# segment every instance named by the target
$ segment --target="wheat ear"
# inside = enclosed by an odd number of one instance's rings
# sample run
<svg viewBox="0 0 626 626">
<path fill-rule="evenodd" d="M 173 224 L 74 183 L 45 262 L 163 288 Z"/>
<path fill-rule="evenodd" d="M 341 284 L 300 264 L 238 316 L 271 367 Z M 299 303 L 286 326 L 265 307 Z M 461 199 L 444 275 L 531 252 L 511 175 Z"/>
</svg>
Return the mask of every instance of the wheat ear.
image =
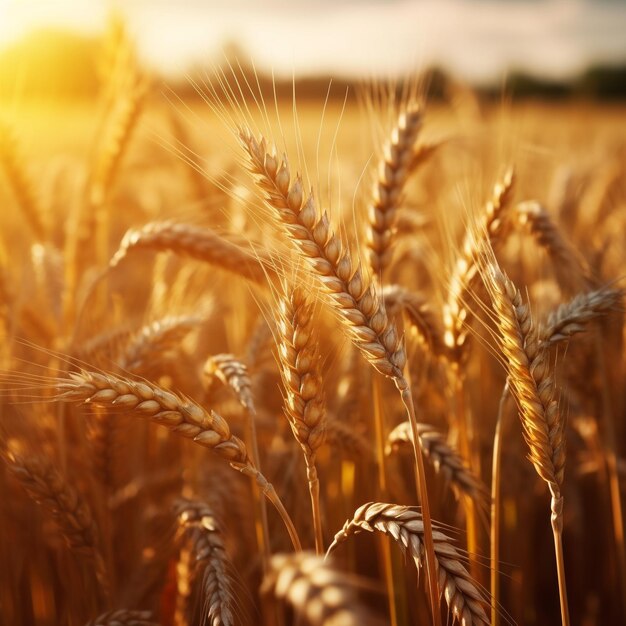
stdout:
<svg viewBox="0 0 626 626">
<path fill-rule="evenodd" d="M 326 554 L 331 554 L 339 544 L 351 537 L 364 531 L 371 532 L 377 531 L 392 537 L 404 553 L 408 551 L 419 571 L 424 566 L 424 527 L 422 515 L 417 508 L 385 503 L 368 503 L 358 508 L 352 519 L 346 521 L 343 527 L 336 535 Z M 486 600 L 466 569 L 461 556 L 448 537 L 437 529 L 433 533 L 439 591 L 445 598 L 453 618 L 462 626 L 487 625 L 489 621 L 484 609 Z"/>
<path fill-rule="evenodd" d="M 161 425 L 178 434 L 212 450 L 230 463 L 233 468 L 251 477 L 278 511 L 286 526 L 295 548 L 300 550 L 300 544 L 293 524 L 272 486 L 252 463 L 243 441 L 231 434 L 228 424 L 222 417 L 213 411 L 209 412 L 186 396 L 166 390 L 147 381 L 137 381 L 110 373 L 101 373 L 82 369 L 77 372 L 68 373 L 68 377 L 57 379 L 55 386 L 58 391 L 57 400 L 67 402 L 83 402 L 123 410 L 129 414 L 141 416 Z"/>
<path fill-rule="evenodd" d="M 189 609 L 187 601 L 193 587 L 201 586 L 201 602 L 206 615 L 201 621 L 211 626 L 232 626 L 236 623 L 233 612 L 234 598 L 233 585 L 228 569 L 228 560 L 219 526 L 210 507 L 203 502 L 181 499 L 175 503 L 175 511 L 178 522 L 178 529 L 176 539 L 182 550 L 188 550 L 191 557 L 190 572 L 183 572 L 183 580 L 179 581 L 179 593 L 185 602 L 176 610 L 185 615 Z M 181 583 L 188 595 L 180 594 Z"/>
<path fill-rule="evenodd" d="M 382 295 L 387 312 L 391 316 L 404 312 L 409 323 L 416 330 L 435 356 L 448 356 L 448 348 L 445 344 L 439 318 L 432 309 L 426 297 L 419 293 L 411 291 L 397 284 L 391 284 L 384 287 L 382 291 Z"/>
<path fill-rule="evenodd" d="M 546 321 L 540 326 L 539 333 L 540 340 L 545 347 L 554 345 L 570 339 L 574 335 L 585 331 L 588 324 L 594 320 L 620 307 L 624 296 L 624 289 L 605 288 L 578 294 L 571 300 L 558 306 L 555 310 L 550 313 Z"/>
<path fill-rule="evenodd" d="M 588 290 L 595 285 L 586 261 L 576 249 L 565 237 L 546 209 L 539 202 L 529 201 L 517 204 L 516 209 L 519 222 L 527 227 L 539 246 L 545 249 L 551 259 L 558 284 L 569 295 Z"/>
<path fill-rule="evenodd" d="M 332 230 L 327 213 L 318 214 L 312 194 L 305 198 L 301 177 L 297 176 L 292 181 L 286 157 L 280 163 L 275 154 L 269 152 L 265 138 L 257 141 L 250 131 L 242 130 L 239 136 L 250 160 L 250 167 L 258 185 L 266 193 L 265 200 L 278 216 L 292 242 L 307 260 L 313 272 L 319 279 L 353 341 L 375 368 L 384 375 L 395 379 L 401 377 L 406 358 L 403 347 L 395 327 L 389 323 L 383 304 L 358 262 L 354 263 L 348 251 Z"/>
<path fill-rule="evenodd" d="M 467 229 L 451 278 L 447 301 L 444 306 L 443 314 L 444 328 L 444 340 L 454 361 L 458 362 L 466 356 L 466 341 L 469 330 L 468 326 L 471 319 L 471 312 L 467 304 L 471 299 L 470 294 L 479 282 L 479 268 L 476 262 L 477 242 L 474 228 Z M 503 244 L 510 230 L 510 225 L 507 215 L 513 193 L 514 179 L 513 169 L 509 169 L 494 187 L 492 196 L 485 206 L 480 216 L 477 231 L 487 237 L 492 247 L 496 249 Z"/>
<path fill-rule="evenodd" d="M 299 288 L 290 289 L 285 284 L 283 296 L 279 300 L 277 331 L 278 352 L 280 371 L 285 391 L 285 413 L 295 438 L 302 448 L 306 465 L 315 534 L 316 551 L 318 555 L 324 554 L 323 537 L 319 499 L 319 482 L 315 461 L 317 451 L 324 442 L 326 423 L 325 403 L 320 366 L 320 357 L 317 337 L 314 330 L 313 307 L 308 301 L 303 290 Z"/>
<path fill-rule="evenodd" d="M 369 439 L 363 434 L 356 430 L 354 426 L 346 423 L 335 416 L 335 418 L 327 420 L 326 427 L 326 444 L 332 448 L 345 454 L 347 458 L 364 462 L 375 462 L 375 454 Z"/>
<path fill-rule="evenodd" d="M 117 251 L 110 261 L 110 267 L 115 267 L 133 250 L 148 249 L 158 251 L 169 251 L 215 265 L 257 283 L 266 284 L 268 275 L 273 276 L 272 261 L 264 256 L 258 256 L 244 249 L 237 243 L 219 235 L 208 228 L 170 221 L 149 223 L 138 229 L 130 229 L 124 236 Z"/>
<path fill-rule="evenodd" d="M 551 520 L 555 543 L 562 619 L 564 626 L 569 624 L 569 618 L 562 548 L 563 500 L 561 489 L 564 473 L 566 455 L 564 430 L 565 420 L 559 409 L 555 394 L 555 387 L 546 350 L 542 348 L 537 330 L 533 325 L 528 307 L 523 303 L 519 292 L 507 276 L 496 266 L 489 266 L 486 271 L 485 282 L 490 293 L 501 340 L 501 347 L 506 360 L 510 387 L 518 405 L 525 438 L 530 450 L 530 459 L 539 475 L 548 485 L 551 495 Z"/>
<path fill-rule="evenodd" d="M 255 413 L 255 407 L 252 392 L 252 384 L 246 365 L 232 354 L 219 354 L 209 357 L 206 361 L 203 368 L 203 375 L 209 388 L 212 386 L 214 380 L 218 380 L 222 384 L 232 389 L 240 403 L 247 411 Z"/>
<path fill-rule="evenodd" d="M 380 620 L 372 615 L 371 611 L 359 604 L 350 576 L 333 568 L 320 557 L 307 552 L 296 554 L 279 554 L 272 557 L 270 564 L 270 570 L 263 580 L 261 592 L 268 608 L 267 612 L 268 618 L 276 613 L 270 609 L 275 608 L 277 601 L 292 608 L 295 618 L 294 623 L 304 626 L 381 626 Z"/>
<path fill-rule="evenodd" d="M 52 461 L 42 456 L 30 457 L 22 457 L 3 449 L 0 454 L 6 462 L 9 469 L 30 496 L 34 500 L 52 515 L 58 528 L 70 548 L 93 564 L 95 577 L 99 585 L 99 590 L 106 602 L 110 597 L 110 585 L 108 569 L 103 555 L 99 531 L 89 506 L 78 491 L 56 468 Z"/>
<path fill-rule="evenodd" d="M 412 425 L 416 424 L 415 411 L 409 384 L 402 371 L 407 362 L 404 342 L 387 316 L 383 303 L 373 283 L 358 262 L 353 261 L 349 251 L 332 229 L 327 212 L 318 213 L 312 193 L 305 198 L 301 177 L 297 175 L 292 182 L 286 155 L 280 162 L 273 151 L 269 152 L 266 140 L 262 137 L 258 142 L 249 129 L 241 129 L 239 135 L 250 162 L 250 170 L 260 188 L 265 194 L 265 201 L 275 213 L 292 243 L 307 261 L 313 274 L 319 281 L 343 327 L 354 344 L 377 371 L 393 380 L 400 394 Z M 433 617 L 437 626 L 440 620 L 437 604 L 432 533 L 423 458 L 416 442 L 414 446 L 416 480 L 424 512 L 427 572 Z M 415 441 L 420 437 L 415 431 Z"/>
<path fill-rule="evenodd" d="M 378 166 L 378 175 L 373 189 L 372 200 L 368 212 L 368 225 L 366 241 L 371 270 L 374 276 L 383 276 L 386 268 L 391 264 L 393 249 L 392 245 L 396 215 L 401 203 L 404 187 L 412 170 L 422 161 L 415 159 L 415 145 L 422 123 L 422 112 L 419 106 L 409 105 L 400 115 L 390 137 L 383 148 L 383 154 Z"/>
<path fill-rule="evenodd" d="M 456 450 L 446 443 L 445 436 L 430 425 L 421 423 L 418 427 L 420 445 L 426 458 L 433 466 L 436 472 L 440 474 L 451 484 L 457 495 L 463 494 L 480 504 L 481 508 L 486 509 L 490 497 L 488 488 L 484 484 L 472 471 Z M 388 436 L 386 452 L 388 454 L 406 447 L 410 447 L 412 443 L 412 434 L 410 422 L 405 421 L 394 428 Z"/>
<path fill-rule="evenodd" d="M 120 367 L 131 372 L 139 373 L 150 369 L 159 359 L 163 359 L 165 354 L 176 349 L 189 333 L 201 323 L 201 318 L 189 315 L 166 316 L 143 326 L 128 339 L 118 359 Z"/>
<path fill-rule="evenodd" d="M 105 201 L 107 195 L 112 188 L 118 171 L 138 120 L 147 91 L 147 82 L 142 79 L 135 76 L 129 78 L 123 90 L 119 89 L 114 100 L 108 127 L 103 135 L 102 140 L 93 163 L 89 183 L 89 199 L 93 207 L 100 207 Z"/>
</svg>

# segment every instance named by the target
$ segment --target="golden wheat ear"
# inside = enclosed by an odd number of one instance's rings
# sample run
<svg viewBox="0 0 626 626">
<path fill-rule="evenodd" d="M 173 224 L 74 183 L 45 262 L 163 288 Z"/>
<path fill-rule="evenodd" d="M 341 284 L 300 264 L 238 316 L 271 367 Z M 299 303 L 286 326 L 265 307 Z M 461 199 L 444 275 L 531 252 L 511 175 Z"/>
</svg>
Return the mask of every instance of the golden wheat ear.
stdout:
<svg viewBox="0 0 626 626">
<path fill-rule="evenodd" d="M 260 284 L 266 284 L 269 277 L 275 276 L 274 262 L 270 256 L 265 253 L 260 245 L 254 245 L 252 250 L 249 243 L 239 238 L 219 235 L 209 228 L 171 221 L 149 223 L 140 228 L 127 231 L 109 264 L 111 268 L 117 267 L 133 250 L 151 250 L 157 252 L 170 251 L 184 257 L 188 257 L 211 264 Z"/>
<path fill-rule="evenodd" d="M 513 169 L 509 168 L 502 177 L 494 186 L 491 198 L 486 203 L 478 218 L 477 224 L 466 230 L 459 254 L 450 281 L 447 300 L 443 309 L 444 339 L 454 362 L 460 362 L 467 357 L 468 347 L 466 343 L 473 312 L 468 305 L 472 300 L 472 292 L 480 285 L 479 266 L 477 262 L 481 248 L 487 241 L 492 249 L 496 250 L 504 244 L 511 231 L 511 221 L 508 215 L 514 190 L 515 178 Z"/>
<path fill-rule="evenodd" d="M 490 497 L 489 490 L 486 486 L 472 471 L 456 450 L 446 443 L 444 435 L 428 424 L 418 424 L 419 441 L 425 457 L 434 468 L 437 473 L 442 475 L 451 485 L 458 497 L 463 494 L 476 501 L 483 510 L 487 510 Z M 386 454 L 407 448 L 410 449 L 412 442 L 411 424 L 406 420 L 394 428 L 387 437 Z"/>
<path fill-rule="evenodd" d="M 561 412 L 557 401 L 553 370 L 545 344 L 541 342 L 538 330 L 532 320 L 528 306 L 523 303 L 520 293 L 510 279 L 496 265 L 489 265 L 484 272 L 484 280 L 491 297 L 508 375 L 508 384 L 517 403 L 525 439 L 530 450 L 530 459 L 540 477 L 547 483 L 551 496 L 551 522 L 554 537 L 562 620 L 564 626 L 569 625 L 569 617 L 562 544 L 563 518 L 563 502 L 562 487 L 564 476 L 566 456 L 565 415 Z"/>
<path fill-rule="evenodd" d="M 366 236 L 370 268 L 374 276 L 383 276 L 392 259 L 395 224 L 397 212 L 402 202 L 404 187 L 410 175 L 425 159 L 425 153 L 416 158 L 417 153 L 415 145 L 422 125 L 422 110 L 419 105 L 411 104 L 402 111 L 383 149 L 383 154 L 379 162 L 377 176 L 368 213 L 368 225 Z"/>
<path fill-rule="evenodd" d="M 424 525 L 421 513 L 417 508 L 385 503 L 368 503 L 358 508 L 352 519 L 347 520 L 342 529 L 336 534 L 333 542 L 327 552 L 329 556 L 341 543 L 362 532 L 378 532 L 392 537 L 403 552 L 412 558 L 419 571 L 425 566 Z M 447 536 L 434 526 L 433 534 L 436 560 L 439 595 L 445 597 L 452 619 L 464 626 L 484 626 L 490 623 L 485 611 L 488 601 L 477 583 L 473 580 L 463 564 L 463 558 Z"/>
<path fill-rule="evenodd" d="M 20 456 L 2 448 L 0 455 L 6 463 L 9 470 L 33 500 L 52 516 L 68 547 L 92 565 L 102 598 L 106 602 L 110 601 L 111 593 L 110 573 L 104 556 L 100 531 L 88 503 L 81 494 L 55 466 L 53 461 L 41 455 L 26 457 Z"/>
<path fill-rule="evenodd" d="M 285 413 L 294 436 L 302 449 L 307 470 L 317 553 L 323 554 L 323 533 L 320 506 L 319 482 L 316 464 L 316 454 L 324 442 L 326 431 L 326 410 L 318 342 L 314 326 L 313 307 L 302 289 L 285 286 L 283 294 L 279 301 L 277 330 L 278 356 L 281 375 L 285 391 Z"/>
<path fill-rule="evenodd" d="M 205 503 L 197 500 L 179 499 L 174 505 L 178 528 L 175 541 L 179 547 L 179 559 L 177 568 L 178 592 L 175 620 L 179 623 L 187 623 L 189 616 L 194 614 L 191 603 L 195 591 L 195 606 L 202 606 L 202 622 L 214 626 L 235 626 L 235 606 L 236 606 L 233 581 L 229 571 L 229 563 L 222 536 L 222 532 L 212 509 Z"/>
<path fill-rule="evenodd" d="M 308 626 L 382 626 L 382 620 L 358 601 L 355 586 L 352 582 L 353 578 L 336 569 L 322 557 L 307 552 L 296 554 L 278 554 L 272 557 L 269 570 L 263 581 L 261 593 L 266 609 L 266 619 L 272 624 L 274 611 L 281 608 L 285 615 L 288 607 L 296 617 L 296 623 Z"/>
</svg>

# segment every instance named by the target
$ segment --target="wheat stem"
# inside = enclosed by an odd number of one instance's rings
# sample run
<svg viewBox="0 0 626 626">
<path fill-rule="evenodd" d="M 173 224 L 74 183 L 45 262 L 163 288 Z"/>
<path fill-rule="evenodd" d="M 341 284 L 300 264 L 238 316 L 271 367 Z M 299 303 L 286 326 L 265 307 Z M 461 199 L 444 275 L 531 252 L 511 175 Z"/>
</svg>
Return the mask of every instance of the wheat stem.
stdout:
<svg viewBox="0 0 626 626">
<path fill-rule="evenodd" d="M 501 464 L 503 437 L 502 429 L 507 404 L 510 399 L 510 387 L 507 379 L 500 399 L 493 444 L 492 459 L 492 472 L 490 518 L 490 572 L 491 610 L 491 620 L 492 626 L 498 626 L 500 621 L 500 615 L 498 610 L 500 593 L 499 565 L 500 561 L 500 519 L 501 497 Z"/>
</svg>

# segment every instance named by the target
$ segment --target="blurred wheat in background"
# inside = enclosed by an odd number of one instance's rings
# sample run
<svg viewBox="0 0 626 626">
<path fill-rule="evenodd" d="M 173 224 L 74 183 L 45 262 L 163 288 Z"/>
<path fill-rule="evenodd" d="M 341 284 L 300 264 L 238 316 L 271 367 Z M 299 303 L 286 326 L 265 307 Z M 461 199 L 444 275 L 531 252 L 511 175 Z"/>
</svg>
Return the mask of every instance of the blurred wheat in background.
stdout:
<svg viewBox="0 0 626 626">
<path fill-rule="evenodd" d="M 314 73 L 296 53 L 284 79 L 279 61 L 255 60 L 253 39 L 242 17 L 241 36 L 210 60 L 177 74 L 153 52 L 145 3 L 131 3 L 124 13 L 80 9 L 73 18 L 99 24 L 100 35 L 50 30 L 27 34 L 26 3 L 3 2 L 0 16 L 22 20 L 13 33 L 3 21 L 0 83 L 0 625 L 355 625 L 618 624 L 626 622 L 626 554 L 623 507 L 626 423 L 623 368 L 626 177 L 623 72 L 618 66 L 547 74 L 508 73 L 508 82 L 467 82 L 492 71 L 467 49 L 465 63 L 477 63 L 472 77 L 450 54 L 446 71 L 395 62 L 355 71 L 348 55 L 330 67 L 321 52 Z M 290 15 L 300 17 L 302 38 L 314 46 L 304 4 L 279 18 L 274 2 L 259 30 L 268 39 Z M 184 35 L 199 32 L 174 20 L 160 50 L 182 60 Z M 481 2 L 493 21 L 530 15 L 525 3 Z M 624 13 L 604 4 L 596 12 L 578 2 L 597 24 Z M 363 6 L 371 25 L 388 10 L 374 1 Z M 537 40 L 560 50 L 560 35 L 541 30 Z M 448 33 L 471 3 L 455 0 Z M 559 3 L 547 2 L 547 21 L 569 14 Z M 155 23 L 173 13 L 153 7 Z M 355 40 L 366 19 L 355 15 Z M 608 31 L 603 53 L 615 49 Z M 503 46 L 501 64 L 514 63 Z"/>
</svg>

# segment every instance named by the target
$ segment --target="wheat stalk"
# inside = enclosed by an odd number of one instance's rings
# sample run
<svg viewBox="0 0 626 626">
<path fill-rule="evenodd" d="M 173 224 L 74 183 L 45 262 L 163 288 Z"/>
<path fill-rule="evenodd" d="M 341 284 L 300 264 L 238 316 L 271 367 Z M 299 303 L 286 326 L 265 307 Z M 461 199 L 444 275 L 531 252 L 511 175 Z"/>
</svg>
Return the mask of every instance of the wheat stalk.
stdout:
<svg viewBox="0 0 626 626">
<path fill-rule="evenodd" d="M 386 503 L 368 503 L 358 508 L 352 519 L 346 521 L 343 527 L 336 535 L 326 554 L 331 554 L 338 546 L 352 536 L 364 531 L 371 532 L 377 531 L 392 537 L 398 544 L 403 552 L 408 552 L 413 559 L 418 571 L 424 566 L 424 525 L 421 513 L 416 508 Z M 453 618 L 462 626 L 487 625 L 489 621 L 484 609 L 485 599 L 479 588 L 463 565 L 462 558 L 447 536 L 438 530 L 434 530 L 433 535 L 435 552 L 439 594 L 444 596 Z"/>
</svg>

